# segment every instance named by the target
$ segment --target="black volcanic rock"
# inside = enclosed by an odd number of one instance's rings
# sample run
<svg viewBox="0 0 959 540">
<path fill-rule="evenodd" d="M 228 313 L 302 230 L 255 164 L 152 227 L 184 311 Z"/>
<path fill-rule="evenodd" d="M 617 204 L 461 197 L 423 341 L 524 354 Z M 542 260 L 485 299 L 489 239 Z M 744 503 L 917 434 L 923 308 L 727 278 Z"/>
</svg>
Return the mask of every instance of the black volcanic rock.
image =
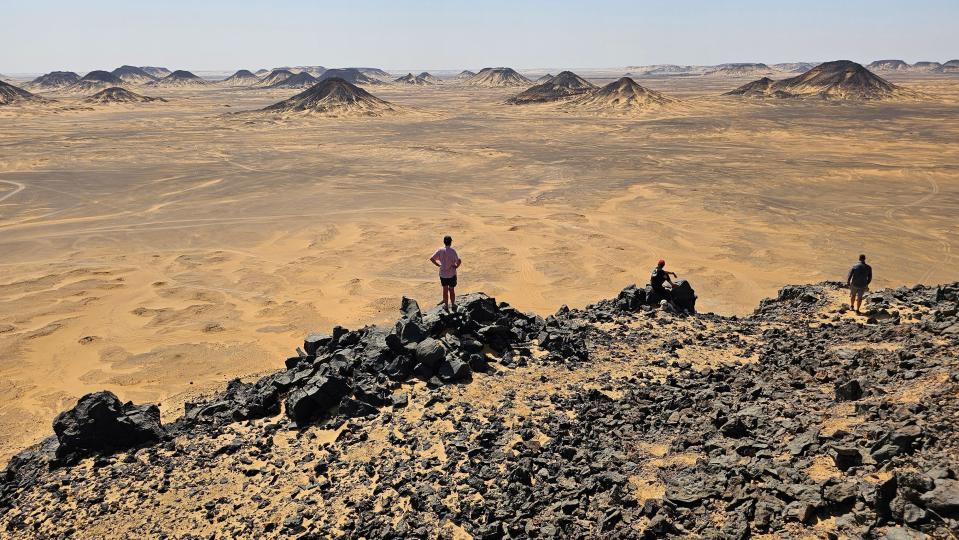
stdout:
<svg viewBox="0 0 959 540">
<path fill-rule="evenodd" d="M 165 77 L 171 74 L 170 70 L 164 67 L 148 66 L 140 66 L 140 69 L 157 79 Z"/>
<path fill-rule="evenodd" d="M 318 80 L 310 74 L 306 72 L 299 72 L 301 73 L 294 74 L 274 84 L 269 88 L 309 88 L 316 84 Z"/>
<path fill-rule="evenodd" d="M 118 86 L 123 85 L 123 80 L 109 72 L 101 70 L 97 70 L 87 73 L 85 76 L 81 78 L 79 82 L 103 83 Z"/>
<path fill-rule="evenodd" d="M 330 116 L 377 116 L 396 111 L 391 104 L 348 82 L 338 78 L 332 78 L 323 80 L 307 90 L 290 98 L 265 108 L 265 112 L 306 113 L 311 113 Z"/>
<path fill-rule="evenodd" d="M 58 415 L 53 424 L 53 428 L 59 443 L 57 450 L 57 458 L 63 463 L 72 463 L 83 457 L 99 453 L 109 453 L 130 448 L 139 445 L 158 441 L 164 436 L 165 431 L 160 422 L 160 411 L 155 405 L 134 405 L 130 403 L 121 403 L 113 393 L 105 391 L 86 395 L 80 399 L 75 407 Z"/>
<path fill-rule="evenodd" d="M 99 92 L 83 100 L 84 103 L 105 105 L 106 104 L 132 103 L 166 102 L 161 98 L 144 96 L 123 88 L 117 87 L 110 87 Z"/>
<path fill-rule="evenodd" d="M 394 79 L 393 83 L 412 85 L 422 86 L 434 84 L 419 76 L 415 76 L 411 73 L 408 73 L 407 75 Z"/>
<path fill-rule="evenodd" d="M 145 84 L 156 80 L 158 78 L 143 69 L 138 67 L 128 65 L 124 65 L 115 69 L 111 73 L 119 78 L 123 81 L 130 84 Z"/>
<path fill-rule="evenodd" d="M 508 100 L 507 103 L 514 104 L 537 103 L 555 101 L 587 93 L 595 89 L 594 85 L 570 71 L 564 71 L 541 84 L 533 86 Z"/>
<path fill-rule="evenodd" d="M 2 81 L 0 81 L 0 106 L 7 105 L 30 103 L 40 103 L 48 100 L 35 95 L 28 91 Z"/>
<path fill-rule="evenodd" d="M 169 75 L 159 80 L 148 83 L 148 86 L 165 87 L 186 87 L 203 86 L 207 84 L 206 81 L 189 71 L 183 70 L 176 70 Z"/>
<path fill-rule="evenodd" d="M 371 85 L 380 84 L 381 81 L 372 77 L 366 72 L 359 68 L 344 68 L 340 69 L 330 69 L 323 73 L 317 80 L 324 81 L 331 79 L 339 79 L 354 85 L 364 84 L 365 85 Z M 381 70 L 372 71 L 372 68 L 366 71 L 373 73 L 381 72 Z"/>
<path fill-rule="evenodd" d="M 263 87 L 271 87 L 293 76 L 292 72 L 285 69 L 274 69 L 267 74 L 261 77 L 257 85 Z"/>
<path fill-rule="evenodd" d="M 568 105 L 572 108 L 591 111 L 599 113 L 620 114 L 626 114 L 654 109 L 676 102 L 676 100 L 642 86 L 629 77 L 624 77 L 603 87 L 582 95 L 570 101 Z"/>
<path fill-rule="evenodd" d="M 899 97 L 909 97 L 911 93 L 879 77 L 855 62 L 840 60 L 821 64 L 798 76 L 778 81 L 761 80 L 743 86 L 726 94 L 753 97 L 775 97 L 779 98 L 796 97 L 806 98 L 811 97 L 832 100 L 849 100 L 858 101 L 891 99 Z"/>
<path fill-rule="evenodd" d="M 466 84 L 470 86 L 485 87 L 504 87 L 525 86 L 531 83 L 528 79 L 521 75 L 511 68 L 507 67 L 498 67 L 496 68 L 485 68 L 481 70 L 475 75 L 466 80 Z"/>
<path fill-rule="evenodd" d="M 232 75 L 223 80 L 216 83 L 223 86 L 240 87 L 247 87 L 256 85 L 259 81 L 259 78 L 253 73 L 248 70 L 242 69 L 237 71 Z"/>
<path fill-rule="evenodd" d="M 27 88 L 41 91 L 48 90 L 56 90 L 67 87 L 78 82 L 81 78 L 78 74 L 68 71 L 54 71 L 38 77 L 34 79 L 25 86 Z"/>
</svg>

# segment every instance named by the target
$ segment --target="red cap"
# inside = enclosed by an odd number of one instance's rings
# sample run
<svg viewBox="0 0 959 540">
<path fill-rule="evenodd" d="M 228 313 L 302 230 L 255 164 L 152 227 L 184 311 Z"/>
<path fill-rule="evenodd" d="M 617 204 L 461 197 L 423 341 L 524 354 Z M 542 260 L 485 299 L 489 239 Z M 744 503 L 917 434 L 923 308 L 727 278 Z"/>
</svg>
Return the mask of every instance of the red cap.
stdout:
<svg viewBox="0 0 959 540">
<path fill-rule="evenodd" d="M 665 264 L 665 260 L 660 259 L 658 262 L 659 267 L 660 266 L 664 266 Z"/>
</svg>

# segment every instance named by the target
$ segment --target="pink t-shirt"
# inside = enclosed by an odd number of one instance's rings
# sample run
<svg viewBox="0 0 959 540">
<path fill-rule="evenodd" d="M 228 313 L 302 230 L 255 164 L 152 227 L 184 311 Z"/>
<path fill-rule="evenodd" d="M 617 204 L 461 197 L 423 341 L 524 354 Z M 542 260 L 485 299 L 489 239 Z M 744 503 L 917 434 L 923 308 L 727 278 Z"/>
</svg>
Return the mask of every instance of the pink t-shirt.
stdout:
<svg viewBox="0 0 959 540">
<path fill-rule="evenodd" d="M 439 276 L 442 278 L 450 278 L 456 276 L 456 263 L 460 261 L 457 252 L 451 247 L 442 247 L 435 252 L 431 258 L 440 261 Z"/>
</svg>

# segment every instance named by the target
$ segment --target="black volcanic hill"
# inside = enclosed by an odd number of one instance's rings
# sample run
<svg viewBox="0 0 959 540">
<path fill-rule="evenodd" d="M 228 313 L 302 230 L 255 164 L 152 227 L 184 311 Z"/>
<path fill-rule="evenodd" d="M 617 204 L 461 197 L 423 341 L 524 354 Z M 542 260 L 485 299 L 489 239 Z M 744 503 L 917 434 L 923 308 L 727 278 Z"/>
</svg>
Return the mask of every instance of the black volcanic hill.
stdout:
<svg viewBox="0 0 959 540">
<path fill-rule="evenodd" d="M 98 92 L 107 88 L 120 86 L 121 87 L 126 85 L 123 80 L 109 72 L 101 70 L 96 70 L 88 73 L 74 84 L 62 89 L 62 92 L 76 94 L 90 94 Z"/>
<path fill-rule="evenodd" d="M 527 78 L 521 75 L 511 68 L 507 67 L 499 67 L 495 68 L 485 68 L 466 81 L 467 86 L 486 87 L 503 87 L 526 86 L 532 83 Z"/>
<path fill-rule="evenodd" d="M 627 76 L 598 89 L 575 98 L 568 103 L 573 108 L 603 114 L 633 114 L 661 108 L 677 101 L 658 92 L 645 88 Z"/>
<path fill-rule="evenodd" d="M 291 71 L 284 69 L 274 69 L 267 74 L 262 76 L 256 86 L 265 87 L 271 87 L 294 75 Z"/>
<path fill-rule="evenodd" d="M 894 59 L 887 59 L 885 60 L 877 60 L 870 63 L 867 67 L 870 70 L 881 72 L 908 71 L 911 66 L 902 60 Z"/>
<path fill-rule="evenodd" d="M 473 72 L 468 70 L 463 70 L 453 78 L 456 80 L 460 80 L 462 81 L 470 79 L 477 74 Z"/>
<path fill-rule="evenodd" d="M 440 80 L 428 72 L 424 71 L 417 75 L 417 79 L 418 78 L 430 84 L 436 84 L 440 82 Z"/>
<path fill-rule="evenodd" d="M 148 66 L 140 66 L 140 70 L 141 69 L 148 74 L 158 79 L 168 76 L 172 73 L 170 70 L 164 67 Z"/>
<path fill-rule="evenodd" d="M 563 71 L 546 82 L 531 87 L 508 100 L 507 103 L 514 104 L 540 103 L 560 100 L 587 93 L 595 89 L 597 87 L 581 77 L 570 71 Z"/>
<path fill-rule="evenodd" d="M 942 68 L 943 72 L 950 73 L 955 73 L 959 72 L 959 59 L 954 59 L 943 63 Z"/>
<path fill-rule="evenodd" d="M 549 82 L 554 76 L 553 74 L 548 73 L 544 75 L 535 80 L 534 83 L 539 84 L 546 83 L 544 82 Z"/>
<path fill-rule="evenodd" d="M 292 75 L 273 85 L 269 88 L 308 88 L 314 86 L 319 80 L 309 73 L 305 71 Z"/>
<path fill-rule="evenodd" d="M 759 80 L 725 94 L 755 97 L 767 97 L 788 98 L 793 97 L 859 101 L 892 99 L 902 97 L 910 97 L 912 93 L 897 86 L 874 74 L 859 64 L 846 60 L 822 63 L 801 75 L 771 83 L 765 82 L 766 88 L 765 94 L 759 92 Z"/>
<path fill-rule="evenodd" d="M 253 73 L 248 70 L 242 69 L 237 71 L 232 75 L 217 83 L 222 86 L 239 87 L 247 87 L 256 85 L 259 81 L 259 78 Z"/>
<path fill-rule="evenodd" d="M 398 111 L 393 105 L 342 79 L 336 78 L 329 78 L 322 81 L 305 91 L 261 110 L 268 112 L 277 113 L 310 114 L 335 117 L 348 116 L 379 116 Z"/>
<path fill-rule="evenodd" d="M 408 73 L 407 75 L 394 79 L 393 82 L 398 84 L 402 84 L 420 86 L 425 86 L 430 85 L 435 83 L 425 79 L 421 76 L 415 76 L 411 73 Z"/>
<path fill-rule="evenodd" d="M 169 75 L 159 80 L 148 83 L 148 86 L 161 87 L 192 87 L 203 86 L 209 83 L 190 71 L 182 70 L 176 70 Z"/>
<path fill-rule="evenodd" d="M 81 78 L 78 74 L 70 71 L 55 71 L 39 76 L 24 86 L 27 88 L 42 91 L 49 91 L 56 90 L 67 87 L 78 82 Z"/>
<path fill-rule="evenodd" d="M 41 103 L 49 100 L 33 94 L 28 91 L 0 80 L 0 105 L 14 105 L 32 103 Z"/>
<path fill-rule="evenodd" d="M 118 77 L 125 82 L 131 84 L 145 84 L 155 80 L 158 78 L 143 69 L 138 67 L 128 65 L 124 65 L 113 70 L 112 74 Z"/>
<path fill-rule="evenodd" d="M 329 69 L 318 78 L 319 81 L 324 81 L 330 79 L 340 79 L 354 85 L 362 84 L 367 85 L 374 85 L 381 84 L 380 80 L 363 71 L 359 68 L 338 68 L 336 69 Z M 374 68 L 364 68 L 368 71 L 374 74 L 382 71 Z"/>
<path fill-rule="evenodd" d="M 147 103 L 152 102 L 165 102 L 166 100 L 162 98 L 144 96 L 123 88 L 117 87 L 112 87 L 101 91 L 83 100 L 84 103 L 103 105 L 115 104 Z"/>
<path fill-rule="evenodd" d="M 643 540 L 666 539 L 949 539 L 959 520 L 959 283 L 870 291 L 861 317 L 844 305 L 849 289 L 828 283 L 786 286 L 745 317 L 662 309 L 652 290 L 629 285 L 616 296 L 574 310 L 564 306 L 549 316 L 528 313 L 481 293 L 462 294 L 452 312 L 404 298 L 396 321 L 390 324 L 309 334 L 282 368 L 249 380 L 234 379 L 214 394 L 192 398 L 175 421 L 165 422 L 157 405 L 126 403 L 107 390 L 86 395 L 53 420 L 54 435 L 14 456 L 0 478 L 0 527 L 5 538 L 168 538 L 177 530 L 180 538 L 273 538 L 400 539 L 419 538 Z"/>
</svg>

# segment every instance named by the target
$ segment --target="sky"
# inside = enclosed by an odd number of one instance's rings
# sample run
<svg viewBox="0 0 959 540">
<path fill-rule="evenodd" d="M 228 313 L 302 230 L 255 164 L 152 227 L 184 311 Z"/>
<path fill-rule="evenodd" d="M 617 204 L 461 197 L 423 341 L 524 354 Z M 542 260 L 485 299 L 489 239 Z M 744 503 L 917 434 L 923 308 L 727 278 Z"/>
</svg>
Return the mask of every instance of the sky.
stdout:
<svg viewBox="0 0 959 540">
<path fill-rule="evenodd" d="M 268 68 L 285 65 L 362 66 L 389 69 L 476 69 L 488 66 L 509 66 L 521 69 L 548 68 L 598 68 L 670 63 L 707 65 L 728 62 L 775 62 L 847 59 L 863 62 L 888 58 L 940 61 L 959 58 L 959 0 L 811 0 L 784 2 L 765 0 L 711 1 L 579 0 L 484 1 L 368 0 L 357 1 L 252 0 L 4 0 L 0 31 L 6 42 L 0 49 L 0 73 L 36 73 L 58 70 L 112 69 L 122 64 L 151 65 L 200 71 Z"/>
</svg>

